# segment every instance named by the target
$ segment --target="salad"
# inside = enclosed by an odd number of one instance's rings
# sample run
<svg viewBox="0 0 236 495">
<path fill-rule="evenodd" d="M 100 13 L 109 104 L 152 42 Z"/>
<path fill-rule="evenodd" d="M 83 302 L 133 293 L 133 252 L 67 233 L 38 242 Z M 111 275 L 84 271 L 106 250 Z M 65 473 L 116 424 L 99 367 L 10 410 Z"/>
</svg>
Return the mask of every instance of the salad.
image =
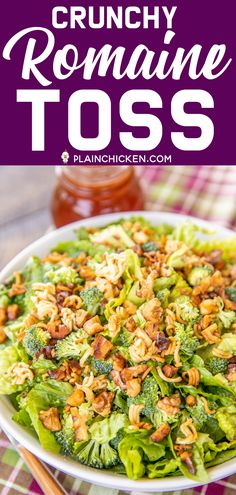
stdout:
<svg viewBox="0 0 236 495">
<path fill-rule="evenodd" d="M 236 236 L 226 240 L 209 240 L 197 226 L 187 222 L 174 228 L 167 225 L 153 226 L 141 217 L 132 217 L 101 228 L 81 228 L 77 230 L 75 239 L 60 243 L 42 259 L 32 256 L 21 272 L 15 272 L 0 288 L 0 394 L 8 395 L 15 408 L 13 420 L 37 436 L 44 449 L 71 457 L 79 462 L 98 469 L 109 469 L 135 479 L 144 477 L 157 478 L 182 474 L 196 481 L 204 482 L 208 481 L 207 468 L 219 464 L 236 456 Z"/>
</svg>

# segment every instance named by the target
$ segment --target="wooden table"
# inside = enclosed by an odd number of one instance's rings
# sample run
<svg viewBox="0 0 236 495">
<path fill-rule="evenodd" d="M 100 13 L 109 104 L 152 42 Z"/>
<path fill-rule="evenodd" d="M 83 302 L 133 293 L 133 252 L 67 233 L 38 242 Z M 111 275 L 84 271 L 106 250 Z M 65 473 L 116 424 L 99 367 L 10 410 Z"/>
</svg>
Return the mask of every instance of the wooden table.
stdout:
<svg viewBox="0 0 236 495">
<path fill-rule="evenodd" d="M 38 167 L 18 167 L 14 166 L 12 167 L 2 166 L 0 169 L 0 269 L 17 253 L 28 244 L 39 237 L 45 232 L 52 222 L 50 214 L 50 200 L 55 179 L 55 174 L 54 167 Z"/>
</svg>

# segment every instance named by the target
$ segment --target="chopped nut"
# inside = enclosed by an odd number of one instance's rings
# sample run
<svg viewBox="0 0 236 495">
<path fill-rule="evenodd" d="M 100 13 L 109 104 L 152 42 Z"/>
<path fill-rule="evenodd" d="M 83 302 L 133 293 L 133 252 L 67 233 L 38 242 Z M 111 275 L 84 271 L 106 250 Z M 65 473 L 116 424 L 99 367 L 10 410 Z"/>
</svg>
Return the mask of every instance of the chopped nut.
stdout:
<svg viewBox="0 0 236 495">
<path fill-rule="evenodd" d="M 159 299 L 155 298 L 151 299 L 151 300 L 144 304 L 143 309 L 142 307 L 141 311 L 145 319 L 154 323 L 156 323 L 160 321 L 163 311 Z"/>
<path fill-rule="evenodd" d="M 102 331 L 103 329 L 103 325 L 102 327 L 100 319 L 98 315 L 97 315 L 85 322 L 83 327 L 86 332 L 91 336 Z"/>
<path fill-rule="evenodd" d="M 4 327 L 0 326 L 0 344 L 4 343 L 7 339 L 7 336 L 4 330 Z"/>
<path fill-rule="evenodd" d="M 126 311 L 127 315 L 132 315 L 136 313 L 137 307 L 137 306 L 130 301 L 128 300 L 126 300 L 123 304 L 124 307 Z"/>
<path fill-rule="evenodd" d="M 154 442 L 160 442 L 168 435 L 170 431 L 170 427 L 168 423 L 163 423 L 163 424 L 159 426 L 159 427 L 151 436 L 151 440 Z"/>
<path fill-rule="evenodd" d="M 172 416 L 178 414 L 180 407 L 181 402 L 180 397 L 178 393 L 175 394 L 171 396 L 167 396 L 162 399 L 158 401 L 157 406 L 160 409 L 167 413 L 167 414 Z"/>
<path fill-rule="evenodd" d="M 7 320 L 7 312 L 6 308 L 2 307 L 0 309 L 0 326 L 4 326 Z"/>
<path fill-rule="evenodd" d="M 62 339 L 71 333 L 71 331 L 65 324 L 61 324 L 60 321 L 55 321 L 57 322 L 51 321 L 53 322 L 49 322 L 47 326 L 47 330 L 50 334 L 53 339 Z"/>
<path fill-rule="evenodd" d="M 125 359 L 121 354 L 117 353 L 118 354 L 113 355 L 113 369 L 117 371 L 122 371 L 124 368 L 126 364 L 126 360 Z"/>
<path fill-rule="evenodd" d="M 131 315 L 127 320 L 125 324 L 126 329 L 130 332 L 134 332 L 137 327 L 137 325 L 133 317 Z"/>
<path fill-rule="evenodd" d="M 60 431 L 61 429 L 61 425 L 57 408 L 53 407 L 52 407 L 48 410 L 39 412 L 39 418 L 42 422 L 45 427 L 46 428 L 51 431 Z"/>
<path fill-rule="evenodd" d="M 89 315 L 89 313 L 83 309 L 78 309 L 76 312 L 76 323 L 78 327 L 83 326 L 87 319 L 88 319 Z"/>
<path fill-rule="evenodd" d="M 172 365 L 168 364 L 164 365 L 162 369 L 166 377 L 171 378 L 177 373 L 178 369 L 178 368 Z"/>
<path fill-rule="evenodd" d="M 100 359 L 105 359 L 105 358 L 109 353 L 113 347 L 113 346 L 110 341 L 101 335 L 100 335 L 96 337 L 91 346 L 94 350 L 94 354 L 95 358 Z"/>
<path fill-rule="evenodd" d="M 126 383 L 126 389 L 127 395 L 131 397 L 135 397 L 140 393 L 141 389 L 141 379 L 139 378 L 135 378 L 128 380 Z"/>
<path fill-rule="evenodd" d="M 126 387 L 125 383 L 123 382 L 120 374 L 119 371 L 114 370 L 113 369 L 110 373 L 111 376 L 113 381 L 114 381 L 115 385 L 116 385 L 121 389 L 125 389 Z"/>
<path fill-rule="evenodd" d="M 206 299 L 200 303 L 200 310 L 201 314 L 206 315 L 219 312 L 219 306 L 217 298 L 213 299 Z"/>
<path fill-rule="evenodd" d="M 140 375 L 142 375 L 148 368 L 149 367 L 145 364 L 140 364 L 138 365 L 133 367 L 129 367 L 125 368 L 121 371 L 121 377 L 124 382 L 128 382 L 127 381 L 137 377 Z"/>
<path fill-rule="evenodd" d="M 104 417 L 110 414 L 112 403 L 114 397 L 114 393 L 106 391 L 104 391 L 99 394 L 94 400 L 92 404 L 94 411 Z"/>
<path fill-rule="evenodd" d="M 16 319 L 18 317 L 20 310 L 19 306 L 16 304 L 11 304 L 13 305 L 9 305 L 7 309 L 7 314 L 8 320 L 12 321 Z"/>
<path fill-rule="evenodd" d="M 195 406 L 197 402 L 195 397 L 191 395 L 188 395 L 185 399 L 186 405 L 189 406 Z"/>
<path fill-rule="evenodd" d="M 158 333 L 158 327 L 159 327 L 158 323 L 148 322 L 147 322 L 145 327 L 145 331 L 150 338 L 154 341 L 158 340 L 157 339 Z"/>
<path fill-rule="evenodd" d="M 71 395 L 67 398 L 67 401 L 66 401 L 68 405 L 77 407 L 81 405 L 84 401 L 84 392 L 80 389 L 75 389 Z"/>
</svg>

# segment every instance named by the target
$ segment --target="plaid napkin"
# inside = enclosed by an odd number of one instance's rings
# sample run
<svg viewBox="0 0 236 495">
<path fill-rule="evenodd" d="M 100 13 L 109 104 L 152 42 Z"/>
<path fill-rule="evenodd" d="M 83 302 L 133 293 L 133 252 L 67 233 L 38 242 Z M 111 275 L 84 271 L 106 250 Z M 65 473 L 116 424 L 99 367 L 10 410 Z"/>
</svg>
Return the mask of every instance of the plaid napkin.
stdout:
<svg viewBox="0 0 236 495">
<path fill-rule="evenodd" d="M 157 211 L 172 211 L 200 217 L 231 228 L 236 229 L 236 167 L 189 166 L 181 167 L 139 167 L 138 171 L 146 196 L 146 209 Z M 43 495 L 41 490 L 3 433 L 0 434 L 0 491 L 0 495 Z M 54 470 L 56 476 L 70 495 L 116 495 L 125 495 L 125 492 L 99 487 L 76 479 Z M 232 495 L 236 490 L 236 474 L 226 479 L 191 490 L 175 491 L 174 495 L 195 495 L 199 493 L 203 495 Z"/>
</svg>

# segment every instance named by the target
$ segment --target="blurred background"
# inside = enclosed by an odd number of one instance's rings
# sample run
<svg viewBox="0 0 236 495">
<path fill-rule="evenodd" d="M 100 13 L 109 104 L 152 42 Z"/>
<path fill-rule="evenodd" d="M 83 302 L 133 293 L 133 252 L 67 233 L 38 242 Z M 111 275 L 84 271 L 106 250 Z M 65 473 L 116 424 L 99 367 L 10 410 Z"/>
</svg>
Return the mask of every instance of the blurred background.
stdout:
<svg viewBox="0 0 236 495">
<path fill-rule="evenodd" d="M 236 166 L 231 167 L 195 166 L 156 166 L 154 167 L 135 167 L 135 182 L 130 182 L 126 184 L 129 189 L 125 191 L 125 197 L 131 199 L 130 204 L 134 205 L 133 197 L 139 199 L 146 209 L 157 211 L 172 211 L 200 217 L 236 229 Z M 0 172 L 0 269 L 4 266 L 13 256 L 28 244 L 42 235 L 54 225 L 50 209 L 50 205 L 56 182 L 61 181 L 61 178 L 56 177 L 55 168 L 50 166 L 20 167 L 13 166 L 9 167 L 2 166 Z M 89 216 L 96 210 L 89 210 L 84 199 L 80 206 L 80 213 Z M 97 167 L 90 178 L 91 184 L 98 176 L 100 167 Z M 81 177 L 85 171 L 81 169 L 92 167 L 76 167 L 76 173 Z M 64 212 L 69 208 L 68 203 L 61 202 L 61 207 Z M 60 202 L 65 196 L 65 190 L 63 189 L 60 196 Z M 97 208 L 101 203 L 101 196 L 97 197 Z M 113 206 L 107 204 L 104 211 L 108 211 Z M 122 204 L 119 199 L 115 211 Z M 106 167 L 106 176 L 110 167 Z M 102 182 L 99 187 L 103 189 Z M 128 208 L 124 205 L 123 210 Z"/>
</svg>

